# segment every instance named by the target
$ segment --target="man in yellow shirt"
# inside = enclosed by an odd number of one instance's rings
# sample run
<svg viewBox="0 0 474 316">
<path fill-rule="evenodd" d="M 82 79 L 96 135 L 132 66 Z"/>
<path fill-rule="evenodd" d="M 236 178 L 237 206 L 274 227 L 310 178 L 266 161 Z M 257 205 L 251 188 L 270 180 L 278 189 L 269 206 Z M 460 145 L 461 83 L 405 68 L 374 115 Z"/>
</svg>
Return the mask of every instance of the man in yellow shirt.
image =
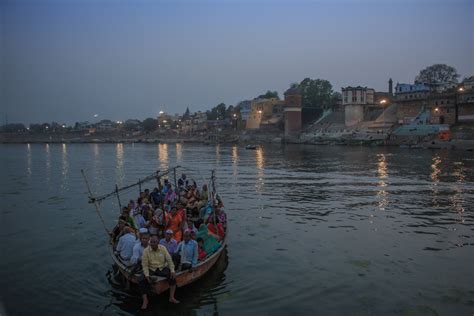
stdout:
<svg viewBox="0 0 474 316">
<path fill-rule="evenodd" d="M 143 301 L 141 309 L 146 309 L 148 305 L 148 300 L 147 293 L 149 292 L 152 281 L 156 276 L 167 278 L 170 288 L 170 292 L 169 301 L 176 304 L 180 302 L 175 297 L 176 283 L 175 276 L 175 268 L 171 257 L 165 246 L 159 245 L 159 238 L 155 235 L 150 238 L 149 245 L 143 252 L 142 259 L 142 265 L 144 277 L 139 283 L 139 286 L 142 293 Z"/>
</svg>

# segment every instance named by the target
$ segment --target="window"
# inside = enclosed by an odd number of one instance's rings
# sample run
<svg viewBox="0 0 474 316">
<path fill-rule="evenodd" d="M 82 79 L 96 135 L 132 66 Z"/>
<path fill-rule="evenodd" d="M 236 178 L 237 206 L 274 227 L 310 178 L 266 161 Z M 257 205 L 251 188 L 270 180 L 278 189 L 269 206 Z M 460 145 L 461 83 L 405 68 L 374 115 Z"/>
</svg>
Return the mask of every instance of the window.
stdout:
<svg viewBox="0 0 474 316">
<path fill-rule="evenodd" d="M 357 97 L 355 96 L 352 97 L 352 102 L 356 102 L 357 101 Z"/>
<path fill-rule="evenodd" d="M 444 103 L 444 101 L 441 101 L 441 105 L 445 104 Z"/>
<path fill-rule="evenodd" d="M 348 97 L 344 97 L 344 103 L 348 103 Z"/>
<path fill-rule="evenodd" d="M 450 113 L 450 109 L 448 107 L 446 110 L 446 113 Z"/>
</svg>

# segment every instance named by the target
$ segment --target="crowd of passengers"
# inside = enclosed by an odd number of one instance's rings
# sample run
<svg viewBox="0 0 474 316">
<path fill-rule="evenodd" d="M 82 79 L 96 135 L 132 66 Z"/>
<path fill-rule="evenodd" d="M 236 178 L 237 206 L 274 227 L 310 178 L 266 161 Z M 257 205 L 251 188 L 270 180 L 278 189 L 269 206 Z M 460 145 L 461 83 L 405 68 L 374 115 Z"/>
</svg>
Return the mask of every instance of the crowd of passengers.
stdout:
<svg viewBox="0 0 474 316">
<path fill-rule="evenodd" d="M 169 302 L 174 303 L 179 303 L 175 297 L 176 282 L 175 277 L 175 271 L 193 270 L 197 264 L 219 249 L 222 240 L 225 236 L 227 218 L 221 198 L 216 194 L 214 201 L 209 201 L 209 191 L 205 183 L 199 191 L 195 181 L 187 180 L 186 175 L 182 174 L 175 187 L 166 179 L 153 189 L 152 193 L 147 189 L 142 192 L 137 200 L 130 200 L 127 206 L 123 207 L 117 224 L 111 233 L 115 253 L 122 263 L 129 267 L 131 273 L 140 274 L 139 285 L 143 298 L 142 310 L 148 307 L 148 295 L 151 284 L 157 281 L 160 276 L 166 278 L 170 286 Z"/>
</svg>

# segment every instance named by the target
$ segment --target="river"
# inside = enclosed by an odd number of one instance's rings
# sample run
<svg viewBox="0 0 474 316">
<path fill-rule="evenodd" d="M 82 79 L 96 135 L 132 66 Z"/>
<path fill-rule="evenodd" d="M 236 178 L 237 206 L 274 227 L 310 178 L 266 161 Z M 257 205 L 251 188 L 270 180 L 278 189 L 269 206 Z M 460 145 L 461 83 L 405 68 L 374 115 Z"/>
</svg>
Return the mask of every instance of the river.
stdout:
<svg viewBox="0 0 474 316">
<path fill-rule="evenodd" d="M 387 148 L 287 145 L 275 145 L 249 151 L 241 146 L 209 146 L 189 144 L 17 144 L 0 146 L 1 160 L 1 223 L 0 298 L 6 315 L 128 315 L 137 313 L 141 301 L 138 292 L 124 290 L 116 275 L 108 252 L 106 236 L 93 206 L 87 203 L 86 187 L 79 170 L 84 169 L 95 193 L 107 193 L 116 187 L 135 181 L 155 171 L 178 165 L 198 171 L 186 173 L 200 184 L 209 178 L 211 168 L 216 170 L 218 191 L 224 200 L 229 220 L 229 237 L 227 250 L 213 270 L 201 280 L 189 287 L 177 289 L 178 306 L 170 306 L 163 297 L 155 299 L 146 315 L 269 315 L 308 314 L 331 315 L 472 315 L 474 311 L 474 152 L 414 150 Z M 105 221 L 112 227 L 118 215 L 118 201 L 112 200 L 101 204 Z M 121 198 L 136 198 L 137 192 L 133 191 Z"/>
</svg>

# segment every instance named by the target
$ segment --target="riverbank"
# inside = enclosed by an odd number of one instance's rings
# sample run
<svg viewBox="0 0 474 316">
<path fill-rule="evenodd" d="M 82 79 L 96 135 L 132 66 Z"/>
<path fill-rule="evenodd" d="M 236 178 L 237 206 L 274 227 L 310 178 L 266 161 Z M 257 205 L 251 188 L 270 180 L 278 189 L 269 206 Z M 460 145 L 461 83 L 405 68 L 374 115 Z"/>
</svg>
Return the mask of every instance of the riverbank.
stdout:
<svg viewBox="0 0 474 316">
<path fill-rule="evenodd" d="M 442 149 L 474 151 L 474 128 L 462 126 L 454 129 L 450 140 L 440 140 L 435 135 L 425 136 L 399 136 L 376 132 L 369 133 L 365 132 L 342 132 L 310 134 L 306 133 L 286 138 L 282 133 L 276 132 L 259 133 L 255 132 L 243 132 L 197 135 L 168 135 L 136 133 L 132 134 L 121 134 L 110 132 L 87 134 L 80 133 L 22 134 L 0 133 L 0 143 L 120 143 L 148 143 L 152 144 L 165 143 L 186 143 L 215 144 L 277 144 L 281 143 L 329 146 L 386 146 L 416 149 Z"/>
</svg>

